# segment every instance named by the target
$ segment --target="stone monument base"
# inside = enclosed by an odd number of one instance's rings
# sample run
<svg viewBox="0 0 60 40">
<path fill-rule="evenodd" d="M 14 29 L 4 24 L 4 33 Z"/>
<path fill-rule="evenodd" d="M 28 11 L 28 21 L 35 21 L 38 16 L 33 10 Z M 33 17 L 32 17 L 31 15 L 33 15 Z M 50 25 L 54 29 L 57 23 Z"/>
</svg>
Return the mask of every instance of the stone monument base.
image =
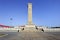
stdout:
<svg viewBox="0 0 60 40">
<path fill-rule="evenodd" d="M 28 30 L 33 30 L 37 28 L 34 27 L 36 26 L 32 24 L 30 25 L 29 24 L 25 25 L 25 28 L 23 29 Z"/>
<path fill-rule="evenodd" d="M 33 32 L 37 31 L 35 25 L 31 24 L 33 25 L 25 25 L 23 32 Z"/>
<path fill-rule="evenodd" d="M 28 28 L 32 27 L 35 28 L 35 25 L 33 24 L 28 24 L 26 25 L 24 26 L 26 27 L 30 27 Z"/>
<path fill-rule="evenodd" d="M 38 30 L 34 27 L 24 27 L 24 30 L 20 31 L 21 32 L 41 32 L 41 30 Z"/>
</svg>

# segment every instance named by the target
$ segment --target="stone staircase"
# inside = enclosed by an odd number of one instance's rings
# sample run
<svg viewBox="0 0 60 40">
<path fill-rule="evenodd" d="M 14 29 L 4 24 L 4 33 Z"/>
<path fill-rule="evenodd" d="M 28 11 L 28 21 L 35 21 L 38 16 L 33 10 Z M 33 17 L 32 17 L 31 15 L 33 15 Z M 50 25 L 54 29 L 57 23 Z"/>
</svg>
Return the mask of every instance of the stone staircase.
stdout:
<svg viewBox="0 0 60 40">
<path fill-rule="evenodd" d="M 34 27 L 25 27 L 24 30 L 19 31 L 22 32 L 42 32 L 42 31 L 37 29 Z"/>
</svg>

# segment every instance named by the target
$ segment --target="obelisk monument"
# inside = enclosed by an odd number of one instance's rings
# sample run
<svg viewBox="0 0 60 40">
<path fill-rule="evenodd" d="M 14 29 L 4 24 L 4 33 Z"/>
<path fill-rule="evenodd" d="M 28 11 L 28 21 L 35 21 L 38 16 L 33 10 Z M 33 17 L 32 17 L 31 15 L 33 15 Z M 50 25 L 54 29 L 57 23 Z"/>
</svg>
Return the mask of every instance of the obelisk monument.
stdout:
<svg viewBox="0 0 60 40">
<path fill-rule="evenodd" d="M 35 26 L 32 21 L 32 3 L 28 3 L 28 21 L 27 25 L 24 26 L 28 27 L 35 27 Z"/>
<path fill-rule="evenodd" d="M 32 3 L 28 3 L 28 24 L 31 25 L 32 23 Z"/>
</svg>

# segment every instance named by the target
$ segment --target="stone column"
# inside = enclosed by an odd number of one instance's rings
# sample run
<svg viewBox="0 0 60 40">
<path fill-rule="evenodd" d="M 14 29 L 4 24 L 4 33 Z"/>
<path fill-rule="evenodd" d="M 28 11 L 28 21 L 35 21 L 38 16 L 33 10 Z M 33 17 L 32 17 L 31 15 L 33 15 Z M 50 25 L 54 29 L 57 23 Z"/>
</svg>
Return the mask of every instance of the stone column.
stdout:
<svg viewBox="0 0 60 40">
<path fill-rule="evenodd" d="M 28 3 L 28 23 L 29 24 L 25 25 L 25 29 L 30 29 L 28 30 L 32 29 L 30 28 L 35 29 L 35 26 L 32 21 L 32 3 Z"/>
<path fill-rule="evenodd" d="M 32 24 L 32 3 L 28 3 L 28 23 L 29 25 Z"/>
</svg>

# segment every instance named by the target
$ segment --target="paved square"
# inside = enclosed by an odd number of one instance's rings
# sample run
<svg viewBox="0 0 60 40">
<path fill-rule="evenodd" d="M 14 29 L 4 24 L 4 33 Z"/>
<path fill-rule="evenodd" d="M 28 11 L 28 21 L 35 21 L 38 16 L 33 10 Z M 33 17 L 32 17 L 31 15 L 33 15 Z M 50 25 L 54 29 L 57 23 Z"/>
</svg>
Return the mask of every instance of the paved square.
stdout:
<svg viewBox="0 0 60 40">
<path fill-rule="evenodd" d="M 60 40 L 60 32 L 2 32 L 0 33 L 8 34 L 8 35 L 4 37 L 0 37 L 0 40 Z"/>
</svg>

